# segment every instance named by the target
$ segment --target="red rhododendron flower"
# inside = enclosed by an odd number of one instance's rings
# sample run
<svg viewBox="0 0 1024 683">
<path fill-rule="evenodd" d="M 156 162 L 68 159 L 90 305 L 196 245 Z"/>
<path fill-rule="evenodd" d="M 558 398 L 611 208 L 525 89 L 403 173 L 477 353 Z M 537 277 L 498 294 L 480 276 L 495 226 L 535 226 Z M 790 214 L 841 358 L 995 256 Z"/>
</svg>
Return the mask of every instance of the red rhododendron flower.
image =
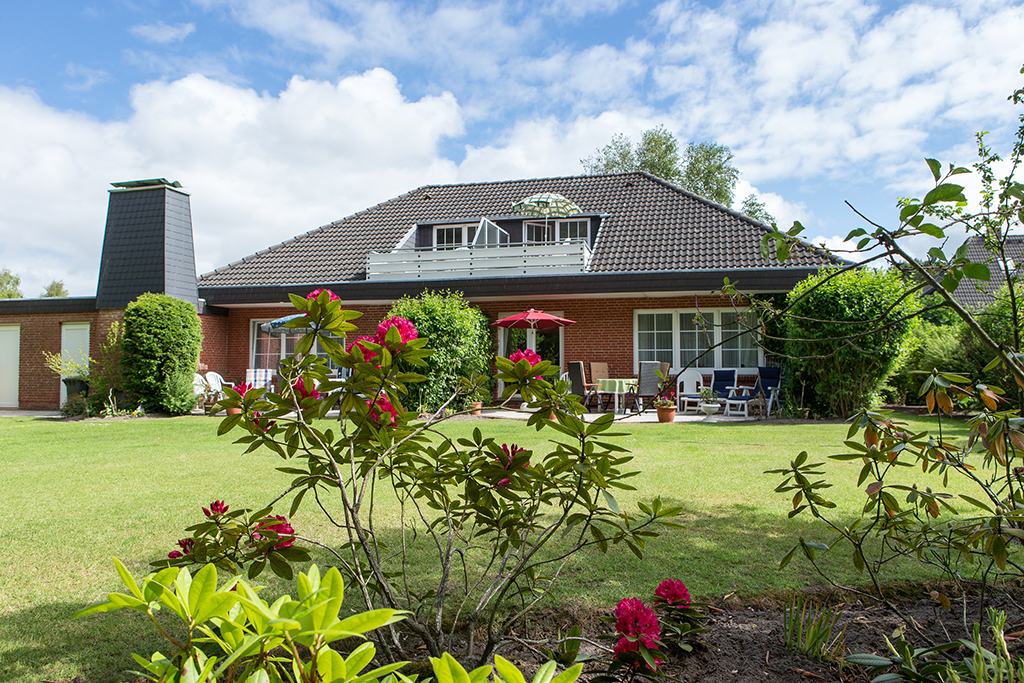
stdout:
<svg viewBox="0 0 1024 683">
<path fill-rule="evenodd" d="M 660 628 L 655 613 L 638 599 L 634 598 L 628 598 L 621 601 L 615 609 L 616 623 L 616 631 L 621 634 L 639 637 L 649 648 L 650 641 L 660 638 Z"/>
<path fill-rule="evenodd" d="M 177 541 L 178 545 L 185 554 L 190 554 L 193 549 L 195 545 L 195 540 L 191 538 L 185 538 Z"/>
<path fill-rule="evenodd" d="M 398 327 L 401 338 L 401 342 L 405 343 L 417 338 L 417 330 L 411 321 L 398 316 L 394 316 L 384 320 L 378 325 L 378 329 L 375 341 L 380 344 L 384 344 L 386 336 L 391 327 Z"/>
<path fill-rule="evenodd" d="M 205 515 L 209 517 L 226 513 L 230 507 L 223 501 L 218 500 L 211 503 L 210 508 L 203 507 L 202 509 Z"/>
<path fill-rule="evenodd" d="M 262 522 L 257 526 L 257 530 L 261 529 L 274 532 L 278 535 L 278 543 L 274 544 L 274 548 L 292 547 L 294 540 L 294 530 L 285 516 L 275 515 L 274 518 L 277 522 L 266 521 Z M 254 540 L 262 540 L 262 536 L 258 532 L 253 534 Z"/>
<path fill-rule="evenodd" d="M 181 552 L 176 550 L 169 553 L 168 554 L 168 558 L 171 559 L 175 559 L 179 558 L 183 556 Z"/>
<path fill-rule="evenodd" d="M 321 292 L 326 291 L 329 293 L 329 301 L 335 301 L 341 299 L 334 292 L 328 289 L 320 288 L 315 290 L 314 290 L 307 295 L 307 300 L 312 300 L 317 298 Z"/>
<path fill-rule="evenodd" d="M 316 399 L 321 398 L 321 393 L 315 389 L 307 389 L 304 385 L 304 381 L 302 377 L 299 377 L 292 386 L 293 389 L 299 393 L 300 400 L 311 396 Z"/>
<path fill-rule="evenodd" d="M 268 420 L 262 417 L 262 413 L 258 411 L 253 411 L 253 421 L 255 425 L 263 431 L 267 432 L 271 426 L 276 424 L 276 420 Z"/>
<path fill-rule="evenodd" d="M 374 401 L 367 400 L 367 404 L 370 408 L 370 416 L 374 421 L 383 426 L 389 426 L 397 423 L 397 408 L 389 402 L 386 396 L 382 395 L 377 397 Z"/>
<path fill-rule="evenodd" d="M 242 383 L 232 386 L 232 389 L 244 397 L 247 392 L 253 388 L 253 385 L 249 383 Z"/>
<path fill-rule="evenodd" d="M 690 595 L 687 588 L 683 582 L 679 580 L 665 580 L 659 585 L 655 591 L 655 601 L 662 601 L 667 602 L 670 606 L 685 607 L 689 605 L 691 601 Z"/>
</svg>

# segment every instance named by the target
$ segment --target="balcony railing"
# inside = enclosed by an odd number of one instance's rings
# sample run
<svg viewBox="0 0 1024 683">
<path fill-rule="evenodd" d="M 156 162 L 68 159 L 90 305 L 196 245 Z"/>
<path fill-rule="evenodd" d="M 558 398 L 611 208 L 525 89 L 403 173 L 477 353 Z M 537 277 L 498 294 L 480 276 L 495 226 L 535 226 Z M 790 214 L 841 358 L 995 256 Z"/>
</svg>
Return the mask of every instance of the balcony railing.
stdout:
<svg viewBox="0 0 1024 683">
<path fill-rule="evenodd" d="M 486 247 L 464 247 L 452 249 L 399 249 L 388 252 L 369 252 L 366 279 L 379 281 L 452 279 L 478 277 L 512 277 L 536 275 L 557 275 L 586 272 L 591 253 L 588 243 L 582 240 L 543 244 L 510 244 Z"/>
</svg>

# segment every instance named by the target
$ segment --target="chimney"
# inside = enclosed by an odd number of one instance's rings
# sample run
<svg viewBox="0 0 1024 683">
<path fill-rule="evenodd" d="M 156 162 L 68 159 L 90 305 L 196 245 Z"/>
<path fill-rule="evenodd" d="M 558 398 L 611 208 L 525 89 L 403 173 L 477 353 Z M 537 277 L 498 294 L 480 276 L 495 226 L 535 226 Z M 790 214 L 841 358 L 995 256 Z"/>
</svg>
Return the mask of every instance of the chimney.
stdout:
<svg viewBox="0 0 1024 683">
<path fill-rule="evenodd" d="M 125 308 L 129 302 L 146 292 L 167 294 L 198 306 L 198 297 L 189 195 L 180 189 L 182 184 L 161 179 L 154 179 L 112 183 L 98 280 L 96 308 Z"/>
</svg>

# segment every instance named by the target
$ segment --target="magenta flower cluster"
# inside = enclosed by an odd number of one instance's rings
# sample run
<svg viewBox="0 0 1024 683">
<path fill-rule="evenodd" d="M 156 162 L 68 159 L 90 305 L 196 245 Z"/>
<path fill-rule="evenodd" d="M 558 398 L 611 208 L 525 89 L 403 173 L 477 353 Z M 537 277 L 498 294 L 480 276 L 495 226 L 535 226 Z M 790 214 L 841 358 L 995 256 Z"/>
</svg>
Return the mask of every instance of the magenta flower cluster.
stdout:
<svg viewBox="0 0 1024 683">
<path fill-rule="evenodd" d="M 386 396 L 381 395 L 372 400 L 366 401 L 370 409 L 370 417 L 381 426 L 389 426 L 394 425 L 397 421 L 397 408 L 390 402 Z"/>
<path fill-rule="evenodd" d="M 535 366 L 542 361 L 541 357 L 535 352 L 529 349 L 519 350 L 514 352 L 509 356 L 509 360 L 514 364 L 523 359 L 527 360 L 531 366 Z M 540 374 L 534 378 L 537 379 L 541 379 Z"/>
<path fill-rule="evenodd" d="M 253 535 L 253 539 L 259 541 L 263 538 L 259 532 L 261 530 L 275 532 L 278 536 L 278 542 L 274 546 L 275 549 L 293 546 L 295 532 L 285 516 L 274 515 L 275 522 L 267 521 L 262 522 L 257 526 L 257 530 Z"/>
<path fill-rule="evenodd" d="M 258 524 L 252 535 L 253 541 L 261 541 L 264 537 L 259 531 L 273 531 L 278 535 L 278 541 L 273 548 L 280 548 L 291 547 L 294 543 L 295 532 L 286 517 L 277 515 Z M 205 515 L 216 522 L 218 517 L 227 513 L 230 507 L 222 500 L 215 500 L 207 507 L 201 507 Z M 197 542 L 192 538 L 184 538 L 177 541 L 180 550 L 173 550 L 168 555 L 168 559 L 177 559 L 191 554 Z"/>
<path fill-rule="evenodd" d="M 655 591 L 655 602 L 665 602 L 668 606 L 675 607 L 686 607 L 690 605 L 691 599 L 689 592 L 685 584 L 679 580 L 664 580 Z"/>
<path fill-rule="evenodd" d="M 253 388 L 252 384 L 243 382 L 232 386 L 232 389 L 242 396 L 244 397 L 247 392 Z"/>
<path fill-rule="evenodd" d="M 228 511 L 229 507 L 224 501 L 216 500 L 212 503 L 211 503 L 209 508 L 203 507 L 202 510 L 207 517 L 213 517 L 219 515 L 224 514 Z"/>
<path fill-rule="evenodd" d="M 341 298 L 329 289 L 320 288 L 310 292 L 307 296 L 307 300 L 317 299 L 321 292 L 326 291 L 329 293 L 329 301 L 335 301 Z"/>
<path fill-rule="evenodd" d="M 626 598 L 619 603 L 615 610 L 616 622 L 616 629 L 619 639 L 614 649 L 614 655 L 631 652 L 638 652 L 641 642 L 648 650 L 657 650 L 660 636 L 660 629 L 657 617 L 653 611 L 636 598 Z M 656 665 L 662 661 L 655 659 Z"/>
<path fill-rule="evenodd" d="M 393 327 L 397 327 L 403 344 L 417 338 L 418 332 L 412 322 L 399 316 L 392 316 L 379 323 L 376 335 L 372 337 L 364 336 L 359 337 L 347 347 L 347 351 L 351 354 L 353 347 L 358 346 L 363 352 L 364 360 L 369 361 L 378 354 L 359 342 L 371 342 L 380 345 L 384 345 L 388 331 Z"/>
<path fill-rule="evenodd" d="M 299 377 L 292 385 L 293 390 L 299 394 L 300 400 L 309 397 L 317 399 L 321 398 L 321 393 L 314 388 L 306 389 L 303 378 Z"/>
</svg>

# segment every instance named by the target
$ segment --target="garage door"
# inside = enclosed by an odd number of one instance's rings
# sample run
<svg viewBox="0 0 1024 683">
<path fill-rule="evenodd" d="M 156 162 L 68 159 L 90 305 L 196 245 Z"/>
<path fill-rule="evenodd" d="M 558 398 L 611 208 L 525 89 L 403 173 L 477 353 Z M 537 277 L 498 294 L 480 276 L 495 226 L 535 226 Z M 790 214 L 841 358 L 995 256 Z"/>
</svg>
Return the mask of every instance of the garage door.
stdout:
<svg viewBox="0 0 1024 683">
<path fill-rule="evenodd" d="M 19 375 L 20 343 L 20 325 L 0 325 L 0 407 L 7 408 L 18 408 Z"/>
</svg>

